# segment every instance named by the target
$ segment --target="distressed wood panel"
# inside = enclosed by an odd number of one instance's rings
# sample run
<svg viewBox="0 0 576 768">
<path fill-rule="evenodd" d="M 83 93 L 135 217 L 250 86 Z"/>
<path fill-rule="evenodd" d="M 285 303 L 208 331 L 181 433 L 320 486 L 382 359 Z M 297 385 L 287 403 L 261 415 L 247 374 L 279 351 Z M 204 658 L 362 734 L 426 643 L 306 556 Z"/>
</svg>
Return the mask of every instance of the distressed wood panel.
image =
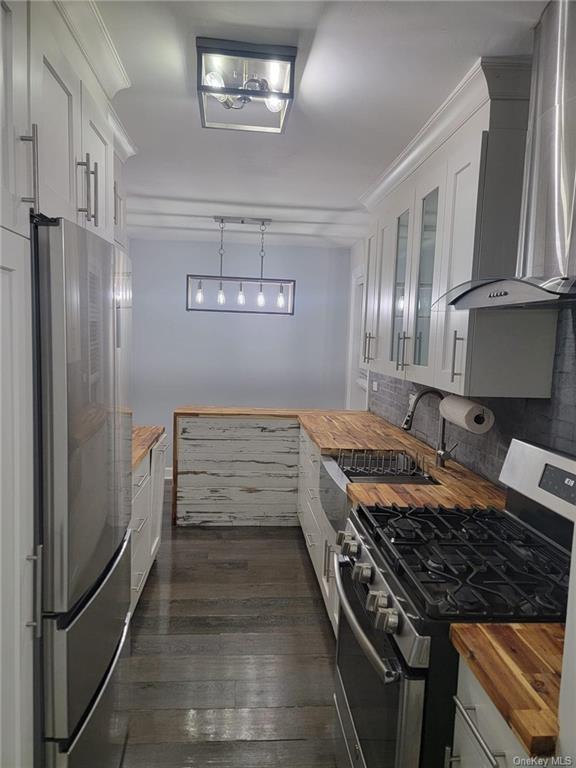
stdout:
<svg viewBox="0 0 576 768">
<path fill-rule="evenodd" d="M 201 504 L 210 503 L 242 505 L 271 505 L 289 503 L 298 493 L 298 486 L 294 484 L 284 488 L 259 488 L 252 486 L 197 488 L 181 488 L 178 493 L 178 502 L 181 507 L 187 504 Z"/>
<path fill-rule="evenodd" d="M 180 459 L 178 465 L 178 472 L 198 470 L 216 471 L 220 470 L 228 475 L 235 472 L 248 472 L 265 474 L 283 471 L 293 473 L 298 467 L 298 454 L 283 454 L 269 453 L 236 455 L 232 454 L 228 456 L 209 455 L 205 452 L 196 456 Z"/>
<path fill-rule="evenodd" d="M 243 440 L 215 440 L 197 439 L 193 437 L 179 437 L 179 454 L 182 459 L 192 456 L 210 454 L 228 456 L 233 456 L 237 454 L 260 454 L 269 452 L 280 455 L 292 454 L 298 456 L 299 444 L 297 440 L 283 440 L 272 437 L 266 438 L 256 437 Z"/>
<path fill-rule="evenodd" d="M 240 487 L 246 488 L 255 487 L 262 489 L 268 489 L 280 487 L 298 487 L 298 470 L 294 468 L 276 472 L 267 471 L 266 476 L 259 473 L 236 471 L 228 474 L 221 470 L 194 470 L 179 472 L 179 480 L 178 485 L 180 490 L 191 488 L 217 488 Z"/>
<path fill-rule="evenodd" d="M 174 492 L 174 504 L 175 518 L 178 525 L 195 525 L 204 527 L 237 526 L 298 525 L 297 515 L 298 469 L 300 438 L 299 421 L 295 419 L 238 416 L 234 417 L 191 417 L 183 416 L 176 419 L 177 453 L 175 468 L 177 483 Z"/>
<path fill-rule="evenodd" d="M 195 525 L 203 527 L 224 526 L 300 526 L 294 504 L 281 509 L 276 508 L 272 510 L 261 507 L 258 511 L 252 505 L 245 509 L 239 508 L 237 504 L 232 506 L 227 510 L 217 510 L 215 504 L 205 505 L 189 510 L 177 509 L 177 525 Z"/>
<path fill-rule="evenodd" d="M 202 437 L 214 437 L 223 436 L 227 439 L 236 436 L 242 436 L 264 434 L 271 434 L 293 436 L 298 439 L 300 426 L 298 419 L 291 420 L 284 418 L 232 417 L 182 417 L 178 418 L 178 436 L 189 433 Z"/>
</svg>

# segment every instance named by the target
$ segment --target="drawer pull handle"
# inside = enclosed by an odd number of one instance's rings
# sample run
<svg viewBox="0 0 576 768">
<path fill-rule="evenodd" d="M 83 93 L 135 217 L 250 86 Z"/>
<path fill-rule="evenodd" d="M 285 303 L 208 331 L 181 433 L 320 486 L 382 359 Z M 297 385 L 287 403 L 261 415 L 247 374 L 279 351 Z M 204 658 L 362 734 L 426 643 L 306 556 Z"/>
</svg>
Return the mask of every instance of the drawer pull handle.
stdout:
<svg viewBox="0 0 576 768">
<path fill-rule="evenodd" d="M 149 475 L 147 474 L 145 474 L 136 484 L 136 485 L 138 488 L 142 487 L 142 486 L 147 479 Z"/>
<path fill-rule="evenodd" d="M 305 535 L 307 542 L 310 547 L 314 547 L 315 546 L 315 542 L 311 534 L 307 533 L 305 533 Z"/>
<path fill-rule="evenodd" d="M 90 172 L 94 177 L 94 211 L 92 217 L 93 222 L 95 227 L 99 227 L 99 170 L 98 163 L 94 161 L 94 170 Z"/>
<path fill-rule="evenodd" d="M 139 592 L 141 589 L 145 580 L 146 573 L 144 572 L 137 572 L 136 575 L 141 577 L 139 582 L 137 586 L 133 587 L 133 591 Z"/>
<path fill-rule="evenodd" d="M 30 142 L 32 146 L 32 197 L 22 197 L 20 201 L 27 203 L 32 203 L 33 207 L 34 213 L 40 213 L 39 190 L 39 154 L 38 131 L 38 126 L 35 122 L 31 127 L 31 135 L 24 135 L 20 136 L 20 140 L 24 142 Z"/>
<path fill-rule="evenodd" d="M 459 714 L 474 738 L 491 768 L 501 768 L 497 758 L 505 757 L 504 752 L 492 752 L 489 746 L 482 735 L 477 726 L 469 715 L 469 711 L 475 711 L 475 707 L 464 705 L 457 696 L 453 696 L 456 707 L 456 712 Z M 451 757 L 449 763 L 458 761 L 461 758 L 455 757 Z"/>
<path fill-rule="evenodd" d="M 453 336 L 452 358 L 450 376 L 450 380 L 452 384 L 457 376 L 461 376 L 462 373 L 456 371 L 456 362 L 457 344 L 459 341 L 464 342 L 464 337 L 459 336 L 457 330 L 455 330 Z"/>
<path fill-rule="evenodd" d="M 142 530 L 147 520 L 147 518 L 141 518 L 137 520 L 139 520 L 140 524 L 135 530 L 136 533 L 140 533 Z"/>
<path fill-rule="evenodd" d="M 86 153 L 84 161 L 77 161 L 76 166 L 84 168 L 85 181 L 86 187 L 86 206 L 76 210 L 81 213 L 85 213 L 86 221 L 90 221 L 93 217 L 92 212 L 91 175 L 90 165 L 91 161 L 90 154 Z"/>
</svg>

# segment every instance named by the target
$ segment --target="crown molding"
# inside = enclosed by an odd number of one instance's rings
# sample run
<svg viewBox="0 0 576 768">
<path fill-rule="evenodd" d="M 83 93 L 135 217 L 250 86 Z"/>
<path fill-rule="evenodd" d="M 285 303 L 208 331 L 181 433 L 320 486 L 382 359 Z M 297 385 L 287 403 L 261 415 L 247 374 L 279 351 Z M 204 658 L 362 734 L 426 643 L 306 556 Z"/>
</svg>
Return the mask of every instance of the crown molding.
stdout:
<svg viewBox="0 0 576 768">
<path fill-rule="evenodd" d="M 109 104 L 108 111 L 108 121 L 112 129 L 114 137 L 114 151 L 123 163 L 130 157 L 136 154 L 138 150 L 131 140 L 124 126 L 114 109 Z"/>
<path fill-rule="evenodd" d="M 131 82 L 95 1 L 91 0 L 84 0 L 80 2 L 73 0 L 54 0 L 54 4 L 62 17 L 98 81 L 109 99 L 113 98 L 117 91 L 131 87 Z"/>
<path fill-rule="evenodd" d="M 360 202 L 370 211 L 374 210 L 387 194 L 411 174 L 476 112 L 489 100 L 488 88 L 482 68 L 482 60 L 479 59 L 440 106 L 398 156 L 360 198 Z"/>
<path fill-rule="evenodd" d="M 349 248 L 364 235 L 370 218 L 364 209 L 336 209 L 240 204 L 232 202 L 199 201 L 179 198 L 136 196 L 129 196 L 127 200 L 127 226 L 130 237 L 145 239 L 213 240 L 216 232 L 214 217 L 233 217 L 271 221 L 267 235 L 268 240 L 277 244 L 287 244 Z M 226 226 L 227 239 L 237 242 L 253 242 L 257 229 L 253 226 L 232 223 Z"/>
<path fill-rule="evenodd" d="M 488 102 L 496 100 L 517 101 L 528 101 L 530 88 L 531 57 L 521 56 L 505 57 L 483 57 L 478 60 L 395 160 L 359 199 L 368 210 L 373 211 L 391 191 L 411 174 L 452 136 L 467 121 Z"/>
</svg>

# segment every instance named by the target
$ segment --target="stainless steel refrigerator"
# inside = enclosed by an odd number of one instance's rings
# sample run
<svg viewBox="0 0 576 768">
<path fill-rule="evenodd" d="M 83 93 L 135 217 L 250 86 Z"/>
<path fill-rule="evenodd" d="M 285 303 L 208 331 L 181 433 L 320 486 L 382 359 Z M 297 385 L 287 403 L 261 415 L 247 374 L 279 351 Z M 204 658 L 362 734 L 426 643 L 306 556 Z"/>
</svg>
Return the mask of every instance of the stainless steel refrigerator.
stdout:
<svg viewBox="0 0 576 768">
<path fill-rule="evenodd" d="M 124 257 L 104 240 L 66 220 L 35 217 L 32 228 L 34 285 L 35 293 L 37 470 L 36 479 L 38 560 L 37 565 L 37 671 L 37 764 L 49 768 L 120 768 L 127 736 L 127 717 L 118 707 L 120 663 L 128 648 L 130 589 L 130 560 L 131 416 L 127 389 L 126 332 L 130 303 L 129 271 Z"/>
</svg>

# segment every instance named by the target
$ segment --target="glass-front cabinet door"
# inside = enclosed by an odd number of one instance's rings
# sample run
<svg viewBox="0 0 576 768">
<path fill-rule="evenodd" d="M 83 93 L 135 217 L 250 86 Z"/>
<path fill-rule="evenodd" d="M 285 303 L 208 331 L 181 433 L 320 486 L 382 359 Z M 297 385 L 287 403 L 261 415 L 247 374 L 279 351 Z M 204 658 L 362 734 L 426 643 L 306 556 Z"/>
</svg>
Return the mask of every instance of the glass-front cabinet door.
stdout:
<svg viewBox="0 0 576 768">
<path fill-rule="evenodd" d="M 381 257 L 381 298 L 379 332 L 379 355 L 373 367 L 379 372 L 398 377 L 405 377 L 409 364 L 409 326 L 411 259 L 414 212 L 414 187 L 405 184 L 400 186 L 391 196 L 388 209 L 382 217 L 380 235 Z"/>
<path fill-rule="evenodd" d="M 442 243 L 442 228 L 446 167 L 443 163 L 439 168 L 427 173 L 423 178 L 419 179 L 416 187 L 414 251 L 411 261 L 410 294 L 410 316 L 408 322 L 408 332 L 409 344 L 405 352 L 404 368 L 409 368 L 406 374 L 408 379 L 424 384 L 433 384 L 434 374 L 434 344 L 436 336 L 436 326 L 437 312 L 435 304 L 439 296 L 440 270 L 440 251 Z"/>
</svg>

